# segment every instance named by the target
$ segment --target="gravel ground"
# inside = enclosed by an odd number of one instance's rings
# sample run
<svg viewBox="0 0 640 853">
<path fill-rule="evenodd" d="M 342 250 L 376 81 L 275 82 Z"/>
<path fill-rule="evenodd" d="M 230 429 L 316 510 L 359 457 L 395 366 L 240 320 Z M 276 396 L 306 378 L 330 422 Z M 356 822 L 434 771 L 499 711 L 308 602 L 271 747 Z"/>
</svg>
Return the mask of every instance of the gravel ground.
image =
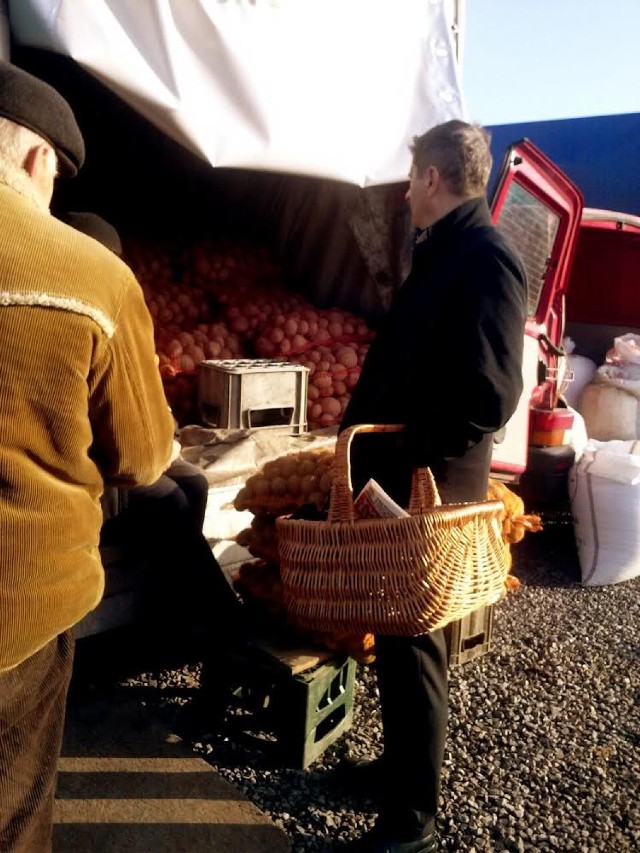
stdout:
<svg viewBox="0 0 640 853">
<path fill-rule="evenodd" d="M 640 643 L 640 579 L 611 587 L 586 589 L 577 584 L 578 568 L 571 525 L 561 516 L 549 519 L 545 530 L 514 547 L 514 571 L 523 586 L 497 606 L 492 652 L 452 670 L 450 697 L 451 719 L 443 776 L 439 832 L 442 849 L 450 851 L 576 851 L 594 853 L 640 850 Z M 344 842 L 361 834 L 376 818 L 374 803 L 347 796 L 331 773 L 344 755 L 375 756 L 381 749 L 381 731 L 373 667 L 358 667 L 355 716 L 352 728 L 306 771 L 278 769 L 255 747 L 220 735 L 192 746 L 289 834 L 294 852 L 339 850 Z M 119 683 L 132 693 L 139 689 L 145 700 L 172 725 L 197 685 L 197 665 L 139 672 Z"/>
</svg>

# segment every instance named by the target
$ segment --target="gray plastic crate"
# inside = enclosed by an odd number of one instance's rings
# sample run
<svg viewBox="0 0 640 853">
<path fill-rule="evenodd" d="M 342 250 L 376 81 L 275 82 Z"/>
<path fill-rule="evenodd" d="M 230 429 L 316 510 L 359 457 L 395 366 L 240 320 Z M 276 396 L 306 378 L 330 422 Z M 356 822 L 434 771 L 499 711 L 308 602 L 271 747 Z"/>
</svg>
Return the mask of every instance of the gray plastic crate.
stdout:
<svg viewBox="0 0 640 853">
<path fill-rule="evenodd" d="M 486 654 L 491 650 L 493 643 L 494 605 L 486 605 L 459 620 L 449 623 L 444 630 L 448 649 L 450 666 L 460 665 Z"/>
<path fill-rule="evenodd" d="M 258 429 L 266 428 L 296 434 L 307 431 L 307 408 L 308 368 L 299 365 L 267 359 L 235 359 L 231 360 L 205 360 L 199 365 L 198 388 L 198 405 L 201 422 L 208 426 L 226 429 Z"/>
</svg>

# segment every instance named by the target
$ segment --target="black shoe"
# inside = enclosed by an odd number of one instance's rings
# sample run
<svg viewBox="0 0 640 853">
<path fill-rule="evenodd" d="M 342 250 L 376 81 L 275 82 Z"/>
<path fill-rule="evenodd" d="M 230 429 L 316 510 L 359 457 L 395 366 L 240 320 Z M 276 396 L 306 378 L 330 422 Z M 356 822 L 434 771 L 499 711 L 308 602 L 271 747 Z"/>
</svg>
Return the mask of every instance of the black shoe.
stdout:
<svg viewBox="0 0 640 853">
<path fill-rule="evenodd" d="M 350 853 L 437 853 L 437 842 L 434 834 L 430 832 L 410 841 L 402 840 L 387 836 L 381 828 L 376 826 L 360 839 L 347 846 L 344 850 Z"/>
<path fill-rule="evenodd" d="M 373 797 L 378 795 L 382 788 L 384 777 L 384 762 L 382 756 L 375 759 L 347 758 L 338 766 L 336 773 L 341 785 L 350 792 L 364 796 Z"/>
</svg>

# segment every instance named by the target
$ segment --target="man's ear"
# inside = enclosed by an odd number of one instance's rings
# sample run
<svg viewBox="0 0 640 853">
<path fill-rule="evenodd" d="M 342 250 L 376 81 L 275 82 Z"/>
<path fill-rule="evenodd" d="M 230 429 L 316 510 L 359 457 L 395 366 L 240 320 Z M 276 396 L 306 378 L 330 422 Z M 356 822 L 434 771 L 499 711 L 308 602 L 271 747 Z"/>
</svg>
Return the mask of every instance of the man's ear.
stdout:
<svg viewBox="0 0 640 853">
<path fill-rule="evenodd" d="M 439 171 L 435 165 L 428 165 L 425 176 L 425 188 L 428 195 L 433 196 L 437 191 L 440 184 L 441 177 Z"/>
<path fill-rule="evenodd" d="M 40 175 L 49 173 L 50 167 L 50 158 L 55 155 L 52 147 L 45 143 L 41 143 L 31 148 L 26 156 L 24 164 L 24 168 L 31 178 L 37 180 Z"/>
</svg>

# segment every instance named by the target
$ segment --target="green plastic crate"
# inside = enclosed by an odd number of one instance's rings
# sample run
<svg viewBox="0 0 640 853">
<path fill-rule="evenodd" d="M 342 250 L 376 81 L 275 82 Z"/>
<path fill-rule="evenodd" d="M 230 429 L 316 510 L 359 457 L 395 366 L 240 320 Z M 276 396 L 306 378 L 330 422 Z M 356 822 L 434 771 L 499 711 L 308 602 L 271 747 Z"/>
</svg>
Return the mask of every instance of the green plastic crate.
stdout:
<svg viewBox="0 0 640 853">
<path fill-rule="evenodd" d="M 342 656 L 323 661 L 312 668 L 298 673 L 293 673 L 262 649 L 258 648 L 253 652 L 234 656 L 236 683 L 234 694 L 235 711 L 241 712 L 231 715 L 232 724 L 238 733 L 250 738 L 254 744 L 258 742 L 280 765 L 302 770 L 315 760 L 351 726 L 353 717 L 354 691 L 356 664 L 352 659 Z"/>
</svg>

